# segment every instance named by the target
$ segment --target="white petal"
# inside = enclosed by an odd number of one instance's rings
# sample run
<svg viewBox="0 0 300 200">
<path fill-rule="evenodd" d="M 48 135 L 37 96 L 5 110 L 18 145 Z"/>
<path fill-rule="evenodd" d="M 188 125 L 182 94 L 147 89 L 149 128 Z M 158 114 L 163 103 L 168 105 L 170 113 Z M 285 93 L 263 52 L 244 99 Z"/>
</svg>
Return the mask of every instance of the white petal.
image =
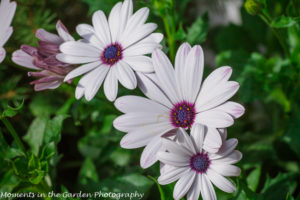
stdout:
<svg viewBox="0 0 300 200">
<path fill-rule="evenodd" d="M 145 7 L 142 8 L 137 11 L 131 16 L 129 20 L 126 28 L 126 32 L 133 32 L 135 28 L 140 26 L 141 25 L 145 23 L 149 15 L 149 9 Z"/>
<path fill-rule="evenodd" d="M 208 178 L 211 180 L 214 185 L 223 191 L 229 193 L 233 193 L 236 189 L 234 185 L 229 181 L 225 178 L 214 171 L 210 169 L 208 169 L 206 173 L 207 173 Z"/>
<path fill-rule="evenodd" d="M 120 14 L 122 6 L 122 3 L 120 2 L 116 4 L 112 9 L 109 16 L 108 21 L 110 29 L 112 40 L 113 43 L 116 42 L 117 37 L 119 32 L 119 26 Z"/>
<path fill-rule="evenodd" d="M 47 83 L 43 83 L 35 84 L 34 89 L 36 91 L 40 91 L 48 89 L 55 89 L 59 87 L 61 85 L 62 81 L 53 81 L 55 82 Z"/>
<path fill-rule="evenodd" d="M 143 43 L 139 42 L 139 43 L 133 45 L 125 49 L 123 52 L 124 57 L 131 56 L 138 56 L 152 53 L 155 49 L 159 48 L 163 48 L 162 47 L 160 44 L 152 42 Z"/>
<path fill-rule="evenodd" d="M 173 195 L 174 199 L 179 200 L 188 192 L 194 182 L 194 180 L 197 174 L 194 172 L 193 171 L 189 171 L 189 172 L 184 175 L 186 176 L 181 177 L 177 182 L 174 188 Z"/>
<path fill-rule="evenodd" d="M 48 32 L 43 29 L 38 29 L 36 32 L 36 37 L 42 41 L 43 41 L 56 44 L 58 45 L 62 43 L 63 41 L 64 43 L 63 39 L 58 36 L 59 35 L 53 34 Z"/>
<path fill-rule="evenodd" d="M 94 57 L 100 59 L 101 50 L 89 44 L 80 42 L 72 41 L 68 41 L 70 42 L 66 42 L 61 45 L 60 46 L 60 51 L 63 53 L 68 54 L 66 55 L 85 57 Z"/>
<path fill-rule="evenodd" d="M 239 176 L 241 171 L 240 168 L 237 167 L 233 165 L 214 164 L 212 163 L 210 166 L 210 168 L 219 174 L 223 176 Z"/>
<path fill-rule="evenodd" d="M 109 67 L 102 65 L 103 66 L 99 67 L 89 73 L 94 73 L 94 76 L 95 78 L 91 80 L 91 84 L 88 85 L 85 90 L 85 97 L 87 101 L 90 101 L 96 94 L 104 80 L 109 70 Z"/>
<path fill-rule="evenodd" d="M 148 24 L 144 24 L 138 27 L 135 27 L 133 31 L 129 32 L 128 33 L 126 29 L 126 32 L 121 36 L 120 40 L 120 44 L 121 43 L 124 49 L 131 46 L 145 38 L 153 32 L 157 27 L 158 26 L 154 23 L 146 23 Z"/>
<path fill-rule="evenodd" d="M 116 73 L 115 68 L 111 68 L 109 71 L 104 83 L 104 92 L 108 100 L 113 101 L 116 99 L 118 91 L 118 80 L 116 76 Z"/>
<path fill-rule="evenodd" d="M 183 72 L 183 74 L 181 74 L 181 77 L 183 85 L 181 86 L 184 98 L 184 99 L 189 101 L 190 102 L 195 102 L 196 98 L 198 95 L 200 88 L 203 74 L 204 60 L 203 52 L 202 48 L 198 45 L 196 45 L 190 50 L 186 59 L 185 66 Z"/>
<path fill-rule="evenodd" d="M 98 11 L 97 11 L 93 14 L 92 21 L 94 28 L 95 31 L 98 37 L 104 45 L 105 44 L 110 44 L 111 42 L 111 36 L 108 23 L 105 14 L 103 13 L 104 12 L 100 10 Z"/>
<path fill-rule="evenodd" d="M 197 174 L 194 180 L 194 182 L 187 194 L 187 200 L 198 200 L 200 195 L 201 187 L 201 174 Z"/>
<path fill-rule="evenodd" d="M 2 48 L 0 48 L 0 63 L 2 63 L 3 60 L 5 59 L 6 53 L 5 49 Z M 15 62 L 15 61 L 14 61 Z M 22 63 L 22 62 L 21 62 Z M 22 65 L 23 65 L 23 64 Z"/>
<path fill-rule="evenodd" d="M 207 110 L 215 107 L 223 103 L 233 96 L 237 91 L 239 87 L 239 83 L 232 81 L 226 81 L 229 77 L 228 73 L 229 74 L 231 74 L 231 68 L 229 67 L 222 67 L 212 72 L 206 79 L 203 84 L 196 102 L 196 110 L 199 112 Z"/>
<path fill-rule="evenodd" d="M 4 45 L 8 40 L 12 34 L 13 33 L 13 29 L 12 27 L 8 27 L 6 30 L 4 29 L 0 31 L 0 47 Z"/>
<path fill-rule="evenodd" d="M 175 72 L 176 84 L 178 88 L 177 88 L 181 95 L 182 98 L 185 88 L 181 87 L 184 85 L 183 82 L 182 76 L 183 76 L 185 70 L 185 64 L 187 56 L 191 48 L 191 46 L 187 43 L 183 43 L 179 48 L 177 51 L 175 59 Z"/>
<path fill-rule="evenodd" d="M 152 55 L 153 64 L 154 66 L 155 72 L 160 83 L 160 85 L 159 85 L 171 100 L 173 103 L 177 103 L 180 101 L 176 86 L 175 73 L 171 63 L 167 56 L 160 50 L 156 49 Z"/>
<path fill-rule="evenodd" d="M 204 138 L 206 134 L 207 130 L 207 127 L 204 126 L 199 124 L 194 124 L 192 127 L 191 131 L 191 135 L 193 139 L 193 140 L 195 143 L 195 149 L 198 151 L 196 152 L 201 152 L 203 147 Z"/>
<path fill-rule="evenodd" d="M 13 52 L 12 58 L 13 62 L 21 66 L 31 69 L 40 69 L 37 67 L 33 64 L 34 58 L 28 54 L 21 50 L 16 50 L 18 51 Z"/>
<path fill-rule="evenodd" d="M 209 111 L 205 111 L 198 114 L 196 116 L 195 122 L 198 123 L 205 125 L 209 127 L 224 128 L 231 126 L 234 122 L 232 117 L 228 114 L 224 112 L 220 111 L 212 110 L 207 110 Z"/>
<path fill-rule="evenodd" d="M 188 156 L 190 157 L 194 155 L 188 150 L 184 147 L 179 145 L 179 144 L 174 141 L 169 140 L 164 138 L 163 140 L 162 138 L 163 143 L 162 143 L 165 148 L 168 152 L 182 156 Z"/>
<path fill-rule="evenodd" d="M 172 129 L 174 128 L 168 124 L 170 123 L 161 123 L 159 124 L 154 124 L 148 125 L 130 132 L 124 136 L 121 140 L 120 144 L 122 148 L 131 149 L 138 148 L 144 146 L 145 146 L 155 137 L 160 136 Z"/>
<path fill-rule="evenodd" d="M 83 94 L 84 96 L 84 91 L 85 91 L 84 87 L 80 85 L 77 85 L 75 92 L 75 96 L 77 100 L 78 99 L 82 98 Z"/>
<path fill-rule="evenodd" d="M 137 85 L 137 81 L 136 76 L 132 69 L 131 69 L 127 63 L 121 60 L 116 65 L 112 66 L 118 68 L 116 69 L 117 73 L 116 74 L 118 79 L 123 86 L 128 89 L 135 89 Z"/>
<path fill-rule="evenodd" d="M 11 23 L 16 9 L 16 2 L 11 2 L 7 0 L 2 0 L 0 4 L 0 22 L 1 26 L 0 35 L 0 46 L 1 48 L 8 39 L 7 31 L 11 33 L 8 35 L 11 35 L 12 29 L 10 26 Z M 1 39 L 5 39 L 3 40 L 1 42 Z M 3 34 L 5 35 L 7 36 L 3 36 Z"/>
<path fill-rule="evenodd" d="M 190 168 L 188 167 L 175 167 L 171 166 L 173 167 L 168 170 L 166 169 L 165 173 L 161 173 L 161 174 L 158 178 L 158 180 L 159 184 L 164 185 L 170 184 L 171 183 L 177 180 L 181 177 L 185 176 L 190 170 Z"/>
<path fill-rule="evenodd" d="M 234 150 L 238 143 L 238 140 L 234 138 L 232 138 L 226 141 L 224 141 L 224 142 L 220 149 L 218 153 L 211 156 L 210 158 L 212 159 L 216 159 L 227 156 L 229 154 L 234 151 Z"/>
<path fill-rule="evenodd" d="M 95 61 L 97 62 L 92 62 L 78 67 L 73 70 L 69 73 L 67 75 L 64 80 L 65 81 L 67 81 L 81 75 L 86 73 L 96 68 L 97 67 L 101 67 L 102 64 L 101 61 Z"/>
<path fill-rule="evenodd" d="M 214 164 L 234 164 L 238 162 L 242 159 L 242 153 L 236 150 L 234 151 L 225 157 L 219 159 L 213 160 L 210 161 Z"/>
<path fill-rule="evenodd" d="M 115 119 L 113 123 L 115 128 L 121 131 L 126 132 L 131 131 L 138 128 L 142 128 L 147 125 L 151 124 L 170 123 L 168 113 L 156 113 L 150 112 L 152 113 L 140 112 L 132 112 L 134 113 L 129 113 L 122 115 Z"/>
<path fill-rule="evenodd" d="M 187 149 L 193 154 L 196 154 L 197 153 L 197 149 L 195 149 L 195 146 L 191 138 L 183 128 L 179 128 L 176 134 L 179 142 Z"/>
<path fill-rule="evenodd" d="M 143 97 L 135 96 L 124 96 L 117 99 L 114 104 L 117 109 L 124 113 L 139 112 L 143 112 L 150 113 L 148 112 L 155 113 L 165 113 L 169 112 L 169 109 L 166 107 L 154 101 Z"/>
<path fill-rule="evenodd" d="M 59 35 L 64 41 L 74 41 L 74 39 L 69 33 L 66 28 L 59 19 L 56 25 L 56 28 Z"/>
<path fill-rule="evenodd" d="M 215 108 L 215 110 L 219 110 L 227 113 L 234 117 L 235 119 L 238 118 L 244 114 L 245 110 L 245 108 L 241 105 L 237 103 L 229 101 Z"/>
<path fill-rule="evenodd" d="M 157 102 L 162 104 L 171 109 L 173 106 L 171 102 L 167 97 L 166 95 L 158 86 L 154 81 L 153 78 L 153 76 L 146 75 L 141 73 L 137 73 L 138 83 L 138 85 L 141 91 L 149 98 Z"/>
<path fill-rule="evenodd" d="M 190 157 L 178 155 L 178 154 L 171 153 L 165 152 L 159 152 L 157 155 L 159 160 L 164 163 L 170 165 L 178 167 L 182 167 L 189 166 L 190 164 Z"/>
<path fill-rule="evenodd" d="M 146 56 L 131 56 L 129 57 L 124 57 L 124 61 L 129 64 L 130 67 L 137 71 L 145 73 L 149 73 L 154 72 L 154 69 L 151 58 L 150 58 Z"/>
<path fill-rule="evenodd" d="M 203 89 L 202 89 L 204 93 L 206 93 L 214 89 L 216 86 L 221 84 L 229 80 L 230 77 L 232 73 L 232 71 L 231 67 L 225 66 L 224 67 L 220 67 L 216 69 L 207 77 L 203 83 Z"/>
<path fill-rule="evenodd" d="M 202 182 L 201 180 L 202 185 L 201 183 L 201 189 L 202 199 L 209 200 L 217 200 L 216 194 L 212 184 L 208 178 L 206 174 L 202 174 L 201 176 Z"/>
<path fill-rule="evenodd" d="M 119 26 L 119 33 L 117 38 L 117 42 L 118 40 L 124 31 L 127 25 L 128 21 L 131 16 L 133 12 L 133 7 L 132 0 L 125 0 L 122 5 L 122 7 L 120 11 L 120 16 L 118 24 Z"/>
<path fill-rule="evenodd" d="M 157 156 L 156 156 L 158 152 L 162 149 L 162 144 L 161 137 L 158 136 L 158 137 L 153 138 L 150 142 L 144 149 L 141 156 L 140 163 L 141 167 L 145 169 L 153 165 L 157 160 Z"/>
<path fill-rule="evenodd" d="M 79 64 L 93 62 L 99 61 L 100 59 L 96 57 L 89 57 L 75 56 L 69 55 L 62 53 L 56 55 L 56 59 L 62 62 L 72 64 Z"/>
<path fill-rule="evenodd" d="M 208 128 L 208 130 L 205 138 L 204 141 L 203 150 L 204 148 L 207 152 L 214 153 L 218 152 L 222 144 L 222 139 L 217 129 L 213 128 Z"/>
<path fill-rule="evenodd" d="M 98 48 L 98 49 L 103 50 L 105 48 L 106 44 L 102 43 L 98 37 L 96 36 L 94 28 L 90 25 L 86 24 L 79 24 L 76 28 L 77 33 L 82 37 L 83 37 L 85 41 L 87 41 L 91 44 Z"/>
<path fill-rule="evenodd" d="M 146 28 L 142 28 L 142 27 L 146 27 L 144 24 L 149 14 L 149 9 L 147 8 L 141 8 L 133 15 L 130 18 L 126 27 L 125 31 L 120 38 L 120 42 L 124 45 L 124 48 L 128 47 L 129 45 L 139 40 L 138 37 L 138 33 L 142 31 L 140 30 L 146 31 Z M 136 39 L 131 42 L 128 40 L 135 38 Z M 147 35 L 149 35 L 148 33 Z"/>
</svg>

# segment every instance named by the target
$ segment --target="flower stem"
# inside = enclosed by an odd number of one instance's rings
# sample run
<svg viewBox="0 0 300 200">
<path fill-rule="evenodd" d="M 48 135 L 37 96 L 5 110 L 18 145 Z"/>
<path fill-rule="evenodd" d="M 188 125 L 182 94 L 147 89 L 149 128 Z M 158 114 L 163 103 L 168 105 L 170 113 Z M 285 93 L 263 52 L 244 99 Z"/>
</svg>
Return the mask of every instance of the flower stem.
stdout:
<svg viewBox="0 0 300 200">
<path fill-rule="evenodd" d="M 173 62 L 175 58 L 175 43 L 173 35 L 171 31 L 169 23 L 167 18 L 165 17 L 164 16 L 163 21 L 164 25 L 167 36 L 167 40 L 170 51 L 170 57 Z"/>
<path fill-rule="evenodd" d="M 266 24 L 270 27 L 271 27 L 271 29 L 273 33 L 276 37 L 284 51 L 285 54 L 288 58 L 290 55 L 287 45 L 285 44 L 287 43 L 285 43 L 280 30 L 275 28 L 272 28 L 271 24 L 271 20 L 272 21 L 270 17 L 264 13 L 262 13 L 259 15 Z"/>
<path fill-rule="evenodd" d="M 10 133 L 13 137 L 16 143 L 20 149 L 24 152 L 25 152 L 25 148 L 18 135 L 13 127 L 9 121 L 4 117 L 2 118 L 1 119 L 1 120 L 9 131 Z"/>
</svg>

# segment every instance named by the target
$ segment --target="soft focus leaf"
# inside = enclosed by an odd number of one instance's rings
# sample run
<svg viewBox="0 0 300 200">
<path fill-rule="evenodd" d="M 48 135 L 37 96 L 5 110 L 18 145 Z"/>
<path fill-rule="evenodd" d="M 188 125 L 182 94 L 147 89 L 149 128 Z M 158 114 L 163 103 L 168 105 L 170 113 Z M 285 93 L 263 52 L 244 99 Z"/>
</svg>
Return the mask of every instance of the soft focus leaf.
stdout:
<svg viewBox="0 0 300 200">
<path fill-rule="evenodd" d="M 207 13 L 202 16 L 198 18 L 197 19 L 188 29 L 187 31 L 187 35 L 186 37 L 188 42 L 192 45 L 199 44 L 203 43 L 206 39 L 207 32 L 209 27 L 208 20 L 208 15 Z"/>
<path fill-rule="evenodd" d="M 293 26 L 298 23 L 300 22 L 300 18 L 299 17 L 295 18 L 283 16 L 280 16 L 280 17 L 273 21 L 272 20 L 271 26 L 274 28 L 285 28 Z"/>
</svg>

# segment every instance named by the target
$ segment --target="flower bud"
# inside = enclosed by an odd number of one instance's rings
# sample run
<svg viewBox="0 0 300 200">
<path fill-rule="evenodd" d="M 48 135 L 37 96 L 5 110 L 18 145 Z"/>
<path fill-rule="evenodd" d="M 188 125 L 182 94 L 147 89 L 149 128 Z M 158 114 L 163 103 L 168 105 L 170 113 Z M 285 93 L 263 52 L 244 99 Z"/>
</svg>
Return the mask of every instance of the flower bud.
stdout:
<svg viewBox="0 0 300 200">
<path fill-rule="evenodd" d="M 260 3 L 256 0 L 247 0 L 244 5 L 245 8 L 248 13 L 252 15 L 256 15 L 261 13 L 263 8 L 262 4 Z"/>
</svg>

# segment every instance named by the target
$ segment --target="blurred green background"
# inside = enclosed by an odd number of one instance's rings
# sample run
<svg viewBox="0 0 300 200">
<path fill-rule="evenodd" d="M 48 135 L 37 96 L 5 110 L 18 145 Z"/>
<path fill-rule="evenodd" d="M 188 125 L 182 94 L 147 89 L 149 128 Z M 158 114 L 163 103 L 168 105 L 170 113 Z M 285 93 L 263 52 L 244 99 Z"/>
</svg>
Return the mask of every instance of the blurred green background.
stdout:
<svg viewBox="0 0 300 200">
<path fill-rule="evenodd" d="M 260 0 L 247 2 L 246 11 L 243 0 L 135 0 L 134 10 L 146 6 L 150 8 L 150 16 L 148 20 L 158 24 L 157 32 L 164 32 L 163 49 L 173 59 L 179 45 L 186 41 L 192 45 L 201 44 L 204 49 L 205 59 L 205 77 L 216 67 L 228 65 L 233 68 L 232 80 L 238 81 L 242 86 L 233 100 L 246 106 L 246 112 L 228 131 L 228 138 L 236 137 L 239 141 L 238 149 L 243 153 L 243 158 L 237 165 L 242 168 L 241 177 L 231 179 L 236 182 L 237 190 L 234 194 L 227 194 L 217 190 L 218 199 L 240 199 L 287 200 L 300 199 L 300 175 L 299 171 L 300 153 L 300 0 Z M 13 23 L 14 33 L 5 47 L 8 51 L 6 60 L 0 66 L 0 112 L 2 121 L 11 123 L 13 128 L 7 128 L 0 122 L 0 192 L 32 192 L 46 193 L 50 191 L 59 192 L 93 192 L 97 191 L 124 192 L 136 192 L 145 193 L 144 199 L 172 199 L 173 184 L 159 187 L 154 180 L 159 176 L 159 163 L 144 171 L 139 165 L 141 149 L 129 150 L 120 148 L 119 143 L 124 133 L 115 130 L 112 126 L 112 121 L 120 114 L 105 97 L 101 88 L 95 98 L 89 102 L 82 100 L 77 101 L 74 97 L 76 81 L 70 85 L 65 84 L 54 90 L 35 92 L 29 82 L 33 80 L 28 76 L 25 69 L 12 63 L 11 54 L 23 44 L 36 45 L 35 31 L 41 27 L 56 34 L 55 23 L 60 18 L 75 38 L 79 39 L 75 32 L 76 25 L 82 23 L 91 23 L 92 12 L 101 9 L 107 14 L 118 0 L 16 0 L 18 6 Z M 19 148 L 10 133 L 14 128 L 25 146 L 25 151 Z M 130 91 L 121 88 L 118 95 L 133 94 L 143 95 L 139 90 Z"/>
</svg>

